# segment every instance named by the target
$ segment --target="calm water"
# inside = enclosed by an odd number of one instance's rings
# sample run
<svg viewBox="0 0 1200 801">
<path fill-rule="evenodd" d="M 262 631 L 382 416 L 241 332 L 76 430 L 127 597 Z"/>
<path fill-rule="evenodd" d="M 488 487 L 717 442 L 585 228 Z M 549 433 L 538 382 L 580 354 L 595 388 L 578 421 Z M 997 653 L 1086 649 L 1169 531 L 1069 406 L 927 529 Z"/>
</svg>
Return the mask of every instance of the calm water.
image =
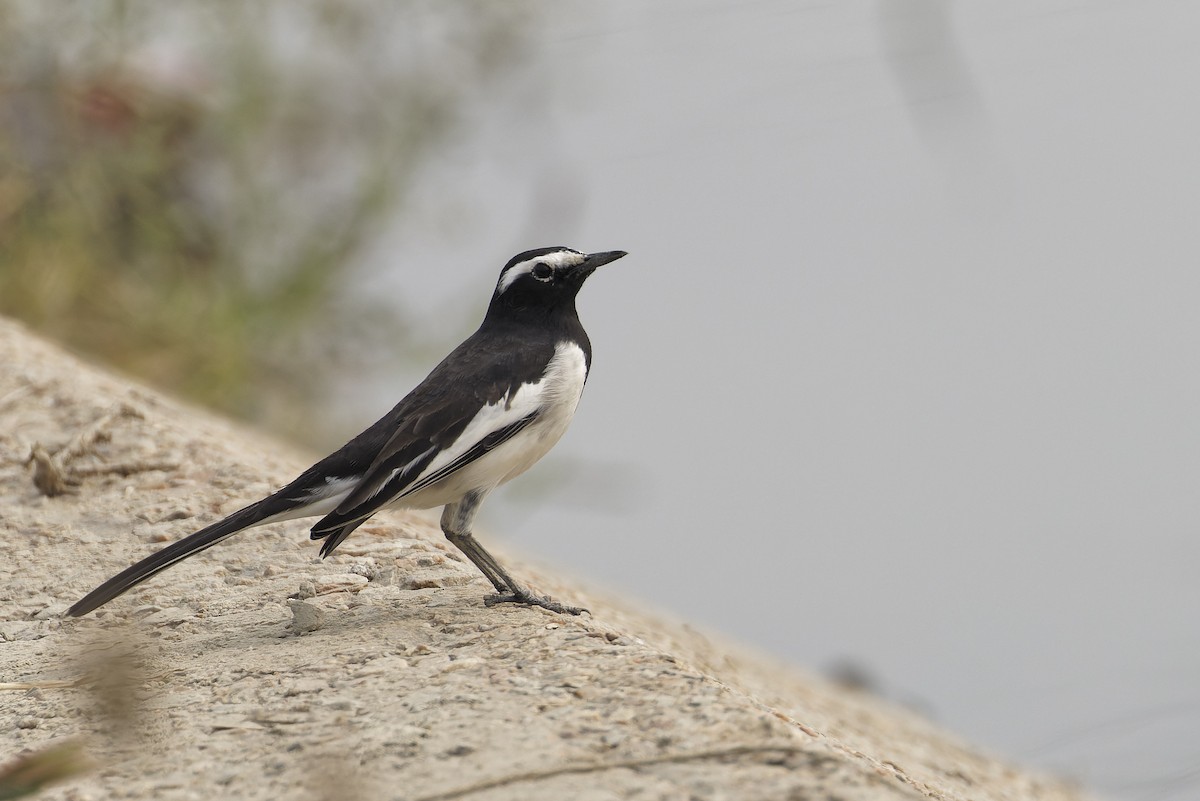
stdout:
<svg viewBox="0 0 1200 801">
<path fill-rule="evenodd" d="M 451 341 L 475 324 L 497 270 L 513 252 L 547 243 L 632 253 L 591 280 L 579 303 L 597 355 L 576 426 L 548 461 L 483 513 L 489 536 L 818 670 L 845 659 L 869 669 L 888 696 L 916 703 L 955 730 L 1006 755 L 1079 778 L 1115 799 L 1180 799 L 1200 796 L 1200 580 L 1200 378 L 1196 353 L 1200 338 L 1200 106 L 1200 7 L 1190 2 L 1025 0 L 996 4 L 900 0 L 872 2 L 666 2 L 548 3 L 529 68 L 424 178 L 425 211 L 382 246 L 369 289 L 395 293 L 397 306 L 425 321 L 431 340 Z M 360 423 L 421 375 L 417 372 L 380 386 L 346 413 Z"/>
</svg>

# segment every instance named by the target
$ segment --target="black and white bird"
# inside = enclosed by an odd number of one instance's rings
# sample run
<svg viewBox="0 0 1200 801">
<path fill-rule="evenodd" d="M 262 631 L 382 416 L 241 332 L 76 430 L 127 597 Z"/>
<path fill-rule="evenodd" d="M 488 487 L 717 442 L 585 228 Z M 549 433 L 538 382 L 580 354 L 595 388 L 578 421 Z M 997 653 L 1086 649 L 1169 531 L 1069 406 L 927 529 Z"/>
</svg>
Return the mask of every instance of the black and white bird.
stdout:
<svg viewBox="0 0 1200 801">
<path fill-rule="evenodd" d="M 623 250 L 586 254 L 562 246 L 527 251 L 512 258 L 503 268 L 481 327 L 443 360 L 409 395 L 378 421 L 278 491 L 153 554 L 100 585 L 67 610 L 72 617 L 84 615 L 176 563 L 250 527 L 297 518 L 322 516 L 311 530 L 311 538 L 324 540 L 319 554 L 327 557 L 356 529 L 382 508 L 444 508 L 440 524 L 445 536 L 474 563 L 501 595 L 488 600 L 537 605 L 556 612 L 576 614 L 584 611 L 536 594 L 519 582 L 478 543 L 470 529 L 481 503 L 492 490 L 528 470 L 561 438 L 576 411 L 591 365 L 591 345 L 576 312 L 575 296 L 594 269 L 627 255 Z"/>
</svg>

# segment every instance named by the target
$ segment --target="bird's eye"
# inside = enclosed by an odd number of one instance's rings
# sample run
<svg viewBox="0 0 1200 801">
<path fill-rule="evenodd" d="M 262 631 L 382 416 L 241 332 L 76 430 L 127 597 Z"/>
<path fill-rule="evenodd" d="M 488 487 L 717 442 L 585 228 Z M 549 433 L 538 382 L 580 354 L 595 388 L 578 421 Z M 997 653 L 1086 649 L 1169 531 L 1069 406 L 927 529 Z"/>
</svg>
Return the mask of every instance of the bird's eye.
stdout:
<svg viewBox="0 0 1200 801">
<path fill-rule="evenodd" d="M 549 281 L 553 275 L 553 269 L 547 264 L 543 262 L 537 262 L 532 268 L 530 272 L 532 277 L 540 281 Z"/>
</svg>

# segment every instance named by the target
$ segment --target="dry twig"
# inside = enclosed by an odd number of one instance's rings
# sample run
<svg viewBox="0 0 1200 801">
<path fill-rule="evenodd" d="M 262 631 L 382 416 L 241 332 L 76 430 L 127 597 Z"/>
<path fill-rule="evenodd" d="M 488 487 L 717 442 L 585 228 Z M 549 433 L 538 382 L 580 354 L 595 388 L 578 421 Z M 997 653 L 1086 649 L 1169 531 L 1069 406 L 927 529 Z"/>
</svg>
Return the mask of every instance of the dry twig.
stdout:
<svg viewBox="0 0 1200 801">
<path fill-rule="evenodd" d="M 620 769 L 633 769 L 665 764 L 676 764 L 766 754 L 795 755 L 805 750 L 795 746 L 749 745 L 687 753 L 643 758 L 570 764 L 543 770 L 533 770 L 478 782 L 448 791 L 420 797 L 415 801 L 450 801 L 488 790 L 519 783 L 545 780 L 564 775 L 581 774 Z"/>
<path fill-rule="evenodd" d="M 87 426 L 73 437 L 66 445 L 51 456 L 39 443 L 34 443 L 26 463 L 34 465 L 33 482 L 42 495 L 53 497 L 66 493 L 68 486 L 79 484 L 78 479 L 82 477 L 106 474 L 126 476 L 139 472 L 175 469 L 178 465 L 170 462 L 137 461 L 70 469 L 71 462 L 90 452 L 96 443 L 109 439 L 111 435 L 109 429 L 115 420 L 122 417 L 142 418 L 142 413 L 128 403 L 120 403 Z"/>
</svg>

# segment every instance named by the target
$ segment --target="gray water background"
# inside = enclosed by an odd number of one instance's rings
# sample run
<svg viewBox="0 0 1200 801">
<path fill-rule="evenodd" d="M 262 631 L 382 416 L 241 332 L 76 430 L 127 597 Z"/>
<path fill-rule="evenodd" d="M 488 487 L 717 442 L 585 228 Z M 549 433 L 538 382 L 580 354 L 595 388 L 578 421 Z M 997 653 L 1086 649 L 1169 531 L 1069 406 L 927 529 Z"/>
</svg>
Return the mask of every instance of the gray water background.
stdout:
<svg viewBox="0 0 1200 801">
<path fill-rule="evenodd" d="M 363 273 L 361 291 L 388 294 L 433 342 L 451 343 L 476 325 L 500 265 L 520 249 L 555 244 L 632 254 L 591 279 L 578 304 L 595 346 L 594 369 L 573 430 L 537 470 L 496 495 L 483 512 L 484 535 L 815 670 L 849 660 L 870 672 L 885 695 L 915 706 L 995 752 L 1080 779 L 1114 799 L 1200 798 L 1200 542 L 1200 5 L 1168 0 L 736 2 L 732 0 L 586 3 L 547 3 L 527 70 L 421 178 L 419 212 L 382 241 Z M 407 375 L 382 375 L 338 399 L 347 434 L 407 390 L 433 362 Z"/>
</svg>

